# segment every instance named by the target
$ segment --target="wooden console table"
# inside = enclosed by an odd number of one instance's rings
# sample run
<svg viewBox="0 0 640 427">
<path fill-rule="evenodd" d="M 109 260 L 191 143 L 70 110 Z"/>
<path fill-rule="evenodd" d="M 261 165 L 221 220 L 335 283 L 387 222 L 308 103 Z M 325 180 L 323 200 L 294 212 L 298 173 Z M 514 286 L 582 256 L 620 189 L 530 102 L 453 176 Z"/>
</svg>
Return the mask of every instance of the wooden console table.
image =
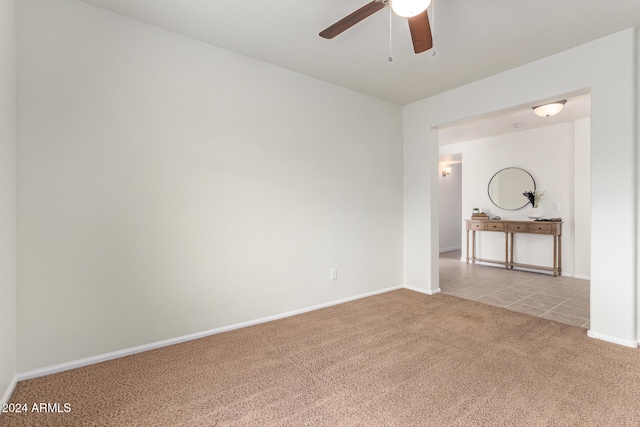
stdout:
<svg viewBox="0 0 640 427">
<path fill-rule="evenodd" d="M 466 220 L 466 262 L 475 261 L 503 264 L 507 270 L 515 266 L 552 271 L 554 276 L 558 276 L 562 274 L 561 259 L 561 247 L 562 225 L 562 221 L 527 221 L 493 220 L 476 219 L 474 220 Z M 549 235 L 553 237 L 553 266 L 551 267 L 514 263 L 514 234 L 523 233 L 545 235 Z M 504 232 L 505 236 L 505 254 L 504 261 L 500 260 L 495 260 L 481 259 L 476 257 L 476 231 Z M 469 257 L 469 248 L 470 244 L 469 233 L 471 230 L 471 257 Z"/>
</svg>

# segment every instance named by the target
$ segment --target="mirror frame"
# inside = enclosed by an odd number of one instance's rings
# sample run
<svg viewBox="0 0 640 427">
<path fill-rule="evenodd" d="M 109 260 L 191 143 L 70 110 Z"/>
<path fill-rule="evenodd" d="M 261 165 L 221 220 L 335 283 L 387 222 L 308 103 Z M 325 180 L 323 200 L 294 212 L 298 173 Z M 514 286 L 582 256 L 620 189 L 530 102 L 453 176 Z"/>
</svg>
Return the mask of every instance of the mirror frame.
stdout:
<svg viewBox="0 0 640 427">
<path fill-rule="evenodd" d="M 530 203 L 527 200 L 522 206 L 515 208 L 505 208 L 499 205 L 495 202 L 491 196 L 491 191 L 490 191 L 492 180 L 502 172 L 507 170 L 514 169 L 521 171 L 525 173 L 530 177 L 533 184 L 533 189 L 523 190 L 526 191 L 530 190 L 535 191 L 536 189 L 536 185 L 535 180 L 531 174 L 527 171 L 521 168 L 515 167 L 508 167 L 500 170 L 494 174 L 490 180 L 487 188 L 487 192 L 490 199 L 493 204 L 500 209 L 513 211 L 521 209 L 525 207 Z"/>
</svg>

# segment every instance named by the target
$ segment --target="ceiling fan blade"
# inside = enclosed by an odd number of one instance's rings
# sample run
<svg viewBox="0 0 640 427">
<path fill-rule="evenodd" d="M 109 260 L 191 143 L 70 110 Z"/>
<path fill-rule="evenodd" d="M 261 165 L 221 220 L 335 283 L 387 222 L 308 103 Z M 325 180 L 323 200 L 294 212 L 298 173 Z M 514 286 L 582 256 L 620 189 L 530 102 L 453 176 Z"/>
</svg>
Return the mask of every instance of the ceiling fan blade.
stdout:
<svg viewBox="0 0 640 427">
<path fill-rule="evenodd" d="M 433 47 L 433 43 L 431 30 L 427 10 L 424 11 L 424 12 L 416 16 L 408 18 L 409 26 L 414 48 L 414 52 L 417 54 L 428 50 Z"/>
<path fill-rule="evenodd" d="M 327 28 L 318 34 L 325 39 L 331 39 L 358 23 L 369 16 L 380 10 L 387 5 L 383 2 L 374 0 Z"/>
</svg>

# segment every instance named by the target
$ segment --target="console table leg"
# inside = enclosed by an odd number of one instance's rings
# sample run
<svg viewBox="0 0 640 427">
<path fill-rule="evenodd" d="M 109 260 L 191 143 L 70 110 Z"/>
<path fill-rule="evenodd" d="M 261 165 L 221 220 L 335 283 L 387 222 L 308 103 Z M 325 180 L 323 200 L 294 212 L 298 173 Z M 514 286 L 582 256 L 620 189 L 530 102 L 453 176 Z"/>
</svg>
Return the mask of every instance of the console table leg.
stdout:
<svg viewBox="0 0 640 427">
<path fill-rule="evenodd" d="M 512 270 L 513 268 L 513 262 L 514 264 L 513 255 L 514 248 L 513 250 L 514 244 L 514 233 L 510 233 L 510 250 L 509 265 Z"/>
<path fill-rule="evenodd" d="M 476 232 L 474 229 L 471 234 L 472 242 L 472 262 L 475 263 L 476 257 Z"/>
<path fill-rule="evenodd" d="M 553 276 L 556 277 L 558 273 L 558 240 L 556 236 L 554 236 L 553 239 L 554 243 L 553 252 Z"/>
<path fill-rule="evenodd" d="M 561 239 L 561 234 L 557 236 L 558 242 L 558 275 L 562 276 L 562 265 L 561 261 L 562 257 L 562 253 L 561 246 L 562 248 Z"/>
<path fill-rule="evenodd" d="M 466 264 L 469 264 L 469 231 L 467 228 L 466 233 Z"/>
<path fill-rule="evenodd" d="M 508 232 L 505 232 L 505 259 L 504 266 L 505 264 L 505 269 L 509 269 L 509 260 L 508 256 L 509 252 L 509 246 L 508 242 L 509 234 Z"/>
</svg>

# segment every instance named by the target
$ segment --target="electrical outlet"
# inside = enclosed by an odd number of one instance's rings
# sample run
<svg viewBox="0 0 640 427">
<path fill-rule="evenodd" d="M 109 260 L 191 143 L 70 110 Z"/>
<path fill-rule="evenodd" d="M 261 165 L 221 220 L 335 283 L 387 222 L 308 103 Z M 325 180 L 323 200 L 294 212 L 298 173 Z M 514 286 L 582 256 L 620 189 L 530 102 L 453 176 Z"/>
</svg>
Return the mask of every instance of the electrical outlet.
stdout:
<svg viewBox="0 0 640 427">
<path fill-rule="evenodd" d="M 332 268 L 330 272 L 330 280 L 334 281 L 337 280 L 337 270 L 336 268 Z"/>
<path fill-rule="evenodd" d="M 560 203 L 558 202 L 553 202 L 553 210 L 558 211 L 560 210 Z"/>
</svg>

